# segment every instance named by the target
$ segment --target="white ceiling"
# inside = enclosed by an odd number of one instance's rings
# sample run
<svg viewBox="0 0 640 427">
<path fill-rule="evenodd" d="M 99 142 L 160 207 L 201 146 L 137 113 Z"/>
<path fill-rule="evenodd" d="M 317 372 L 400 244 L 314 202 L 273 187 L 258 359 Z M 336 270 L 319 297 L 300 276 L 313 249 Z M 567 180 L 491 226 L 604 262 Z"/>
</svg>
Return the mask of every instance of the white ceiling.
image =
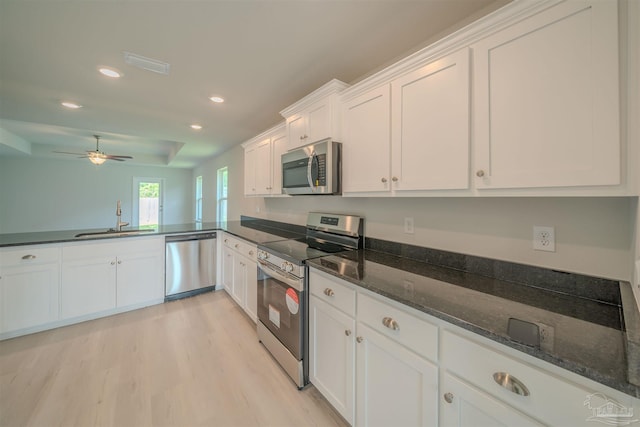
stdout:
<svg viewBox="0 0 640 427">
<path fill-rule="evenodd" d="M 193 167 L 204 158 L 215 155 L 254 136 L 283 120 L 278 112 L 335 77 L 350 84 L 423 45 L 434 36 L 497 8 L 509 0 L 306 0 L 122 0 L 0 0 L 0 155 L 62 156 L 51 151 L 81 152 L 95 149 L 94 133 L 101 135 L 100 148 L 108 154 L 133 155 L 129 164 L 166 165 L 173 167 Z M 170 63 L 170 75 L 159 75 L 124 63 L 124 51 Z M 115 67 L 125 74 L 118 80 L 107 79 L 96 71 L 100 65 Z M 74 111 L 60 107 L 61 100 L 74 100 L 85 107 Z M 207 98 L 216 93 L 227 99 L 224 104 L 214 104 Z M 204 128 L 195 132 L 188 126 L 196 121 Z"/>
</svg>

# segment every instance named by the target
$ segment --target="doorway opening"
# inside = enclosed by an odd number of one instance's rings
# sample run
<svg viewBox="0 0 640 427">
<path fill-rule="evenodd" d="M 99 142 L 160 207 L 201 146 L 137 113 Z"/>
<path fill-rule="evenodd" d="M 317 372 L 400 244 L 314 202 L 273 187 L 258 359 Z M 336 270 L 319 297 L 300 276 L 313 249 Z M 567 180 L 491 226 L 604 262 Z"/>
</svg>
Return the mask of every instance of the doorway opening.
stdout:
<svg viewBox="0 0 640 427">
<path fill-rule="evenodd" d="M 163 205 L 164 179 L 160 178 L 150 178 L 134 177 L 134 187 L 133 214 L 132 219 L 133 225 L 143 229 L 154 229 L 163 224 Z"/>
</svg>

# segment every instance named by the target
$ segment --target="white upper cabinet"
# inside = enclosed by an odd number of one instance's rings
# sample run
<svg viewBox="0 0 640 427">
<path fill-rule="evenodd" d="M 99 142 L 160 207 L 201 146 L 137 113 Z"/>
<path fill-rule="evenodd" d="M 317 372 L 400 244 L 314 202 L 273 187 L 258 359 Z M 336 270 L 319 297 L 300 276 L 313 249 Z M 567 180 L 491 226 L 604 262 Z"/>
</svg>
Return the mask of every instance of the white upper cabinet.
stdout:
<svg viewBox="0 0 640 427">
<path fill-rule="evenodd" d="M 394 190 L 440 190 L 467 189 L 469 185 L 469 56 L 468 49 L 463 49 L 392 81 L 392 151 L 391 155 L 392 173 L 391 179 Z"/>
<path fill-rule="evenodd" d="M 244 176 L 245 180 L 244 185 L 244 192 L 245 196 L 260 196 L 279 195 L 282 193 L 281 188 L 281 156 L 286 150 L 286 145 L 287 139 L 283 124 L 282 124 L 271 129 L 257 137 L 243 144 L 245 157 L 244 164 Z"/>
<path fill-rule="evenodd" d="M 288 137 L 287 150 L 296 148 L 327 138 L 332 138 L 340 142 L 341 135 L 338 93 L 349 86 L 338 80 L 334 79 L 281 112 L 286 121 L 287 137 Z"/>
<path fill-rule="evenodd" d="M 618 21 L 617 1 L 576 1 L 560 3 L 490 36 L 473 45 L 474 87 L 474 142 L 475 148 L 474 179 L 476 188 L 534 188 L 616 185 L 621 182 L 620 155 Z"/>
<path fill-rule="evenodd" d="M 390 183 L 390 133 L 391 121 L 390 98 L 390 85 L 386 84 L 343 103 L 343 134 L 344 138 L 343 149 L 343 192 L 389 192 L 391 188 Z"/>
<path fill-rule="evenodd" d="M 386 84 L 343 102 L 344 141 L 343 148 L 343 193 L 369 193 L 410 195 L 416 191 L 469 189 L 469 49 L 463 49 L 401 76 Z"/>
</svg>

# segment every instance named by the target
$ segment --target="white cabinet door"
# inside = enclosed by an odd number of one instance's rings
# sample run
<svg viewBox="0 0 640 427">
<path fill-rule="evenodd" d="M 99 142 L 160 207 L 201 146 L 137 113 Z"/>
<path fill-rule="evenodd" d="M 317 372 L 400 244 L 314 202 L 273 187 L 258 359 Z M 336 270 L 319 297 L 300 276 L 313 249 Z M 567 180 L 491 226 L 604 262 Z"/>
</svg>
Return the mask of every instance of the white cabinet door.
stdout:
<svg viewBox="0 0 640 427">
<path fill-rule="evenodd" d="M 384 85 L 345 103 L 342 110 L 344 127 L 343 156 L 343 192 L 389 192 L 391 188 L 390 181 L 390 131 L 391 121 L 390 98 L 390 85 Z"/>
<path fill-rule="evenodd" d="M 249 317 L 255 322 L 257 322 L 257 263 L 246 258 L 242 257 L 243 267 L 245 271 L 243 275 L 244 280 L 245 300 L 244 308 Z"/>
<path fill-rule="evenodd" d="M 310 297 L 309 320 L 309 380 L 340 414 L 344 417 L 346 421 L 353 425 L 354 419 L 355 357 L 355 320 L 313 295 Z"/>
<path fill-rule="evenodd" d="M 255 161 L 254 165 L 255 171 L 255 195 L 269 195 L 271 192 L 271 170 L 272 166 L 271 145 L 270 139 L 266 139 L 257 145 L 255 149 Z"/>
<path fill-rule="evenodd" d="M 440 403 L 440 427 L 495 427 L 502 426 L 507 427 L 516 426 L 520 427 L 535 426 L 543 425 L 516 410 L 492 396 L 469 385 L 448 373 L 444 372 L 442 376 Z"/>
<path fill-rule="evenodd" d="M 234 300 L 244 309 L 245 305 L 246 291 L 246 274 L 247 276 L 246 262 L 245 258 L 237 254 L 234 254 L 233 273 L 233 285 L 231 289 L 231 295 Z"/>
<path fill-rule="evenodd" d="M 357 352 L 356 425 L 363 426 L 434 426 L 438 424 L 438 368 L 434 365 L 402 346 L 376 332 L 362 323 L 357 323 Z"/>
<path fill-rule="evenodd" d="M 104 256 L 87 257 L 77 260 L 63 260 L 62 269 L 62 282 L 60 288 L 60 319 L 66 319 L 99 312 L 116 307 L 116 255 Z M 89 253 L 94 249 L 86 245 L 85 250 Z"/>
<path fill-rule="evenodd" d="M 469 88 L 469 49 L 463 49 L 392 81 L 392 185 L 395 190 L 438 190 L 465 189 L 469 187 L 469 122 L 470 97 Z"/>
<path fill-rule="evenodd" d="M 474 58 L 474 107 L 475 183 L 478 188 L 510 188 L 614 185 L 620 183 L 620 150 L 617 1 L 576 1 L 562 3 L 484 39 L 473 46 Z"/>
<path fill-rule="evenodd" d="M 245 150 L 244 155 L 244 196 L 251 196 L 256 195 L 256 175 L 257 153 L 257 147 L 253 146 Z"/>
<path fill-rule="evenodd" d="M 60 266 L 59 261 L 47 263 L 39 263 L 32 265 L 21 265 L 2 267 L 0 274 L 0 332 L 12 331 L 41 325 L 58 319 L 58 297 Z"/>
<path fill-rule="evenodd" d="M 306 114 L 296 114 L 286 119 L 288 138 L 288 149 L 290 150 L 307 144 L 314 141 L 309 140 L 307 132 L 306 119 Z"/>
<path fill-rule="evenodd" d="M 234 253 L 227 247 L 223 245 L 222 248 L 222 283 L 225 290 L 229 295 L 233 297 L 232 290 L 233 292 L 234 272 Z"/>
<path fill-rule="evenodd" d="M 157 250 L 142 251 L 135 254 L 131 254 L 119 256 L 117 260 L 117 274 L 116 303 L 117 307 L 122 307 L 160 299 L 164 297 L 164 266 L 163 250 Z"/>
<path fill-rule="evenodd" d="M 281 132 L 272 137 L 271 140 L 272 170 L 270 194 L 274 195 L 278 195 L 282 194 L 282 168 L 281 157 L 287 150 L 287 137 L 285 132 Z"/>
<path fill-rule="evenodd" d="M 322 139 L 328 138 L 333 136 L 332 127 L 332 110 L 331 99 L 325 99 L 311 106 L 306 113 L 307 119 L 307 137 L 306 142 L 310 143 L 318 141 Z"/>
</svg>

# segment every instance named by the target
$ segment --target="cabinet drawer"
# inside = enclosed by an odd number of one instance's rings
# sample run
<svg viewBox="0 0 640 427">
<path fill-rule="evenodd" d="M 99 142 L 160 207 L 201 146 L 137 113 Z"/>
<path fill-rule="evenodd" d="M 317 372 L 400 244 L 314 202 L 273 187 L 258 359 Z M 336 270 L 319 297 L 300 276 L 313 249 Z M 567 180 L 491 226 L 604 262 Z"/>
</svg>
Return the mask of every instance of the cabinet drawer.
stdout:
<svg viewBox="0 0 640 427">
<path fill-rule="evenodd" d="M 0 251 L 0 266 L 10 266 L 31 265 L 52 262 L 59 262 L 60 252 L 59 247 L 43 247 L 23 246 L 17 249 L 5 249 Z"/>
<path fill-rule="evenodd" d="M 223 245 L 244 256 L 248 258 L 253 261 L 257 261 L 257 246 L 244 240 L 230 235 L 225 233 L 223 239 Z"/>
<path fill-rule="evenodd" d="M 438 327 L 424 320 L 418 318 L 400 309 L 361 293 L 358 297 L 358 320 L 377 331 L 403 345 L 422 356 L 436 362 L 438 358 Z"/>
<path fill-rule="evenodd" d="M 346 284 L 341 283 L 335 280 L 331 280 L 319 274 L 312 272 L 310 275 L 310 290 L 313 295 L 351 316 L 355 316 L 356 300 L 356 291 Z"/>
<path fill-rule="evenodd" d="M 631 397 L 619 399 L 620 395 L 605 386 L 593 384 L 597 388 L 592 390 L 581 387 L 563 378 L 532 366 L 480 344 L 448 331 L 442 331 L 442 363 L 445 368 L 463 380 L 487 392 L 511 406 L 550 425 L 569 425 L 573 426 L 592 425 L 587 419 L 592 415 L 592 411 L 588 409 L 585 402 L 591 398 L 591 407 L 597 407 L 604 403 L 595 393 L 607 394 L 621 405 L 628 407 L 633 404 Z M 514 387 L 522 390 L 523 385 L 528 391 L 528 396 L 518 394 L 498 384 L 494 377 L 496 373 L 509 374 L 512 382 L 517 382 Z M 607 391 L 613 391 L 613 396 Z"/>
</svg>

